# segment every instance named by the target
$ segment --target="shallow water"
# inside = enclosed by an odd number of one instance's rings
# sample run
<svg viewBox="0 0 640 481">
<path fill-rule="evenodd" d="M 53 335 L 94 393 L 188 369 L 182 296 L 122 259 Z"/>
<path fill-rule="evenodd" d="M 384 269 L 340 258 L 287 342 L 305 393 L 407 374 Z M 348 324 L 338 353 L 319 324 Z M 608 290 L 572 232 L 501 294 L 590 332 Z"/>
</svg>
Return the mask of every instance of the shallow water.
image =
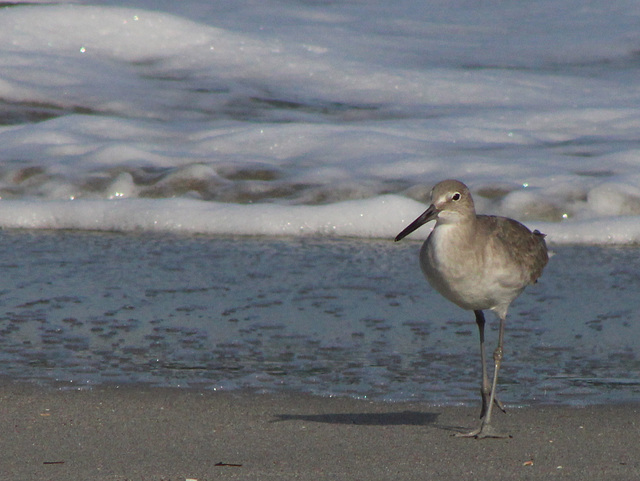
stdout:
<svg viewBox="0 0 640 481">
<path fill-rule="evenodd" d="M 592 403 L 639 400 L 639 307 L 640 177 L 637 2 L 553 1 L 532 9 L 528 3 L 379 1 L 349 2 L 155 0 L 37 1 L 1 9 L 0 24 L 0 181 L 1 297 L 0 376 L 66 387 L 88 387 L 103 383 L 140 383 L 220 389 L 290 390 L 391 400 L 420 399 L 435 403 L 476 402 L 479 376 L 477 334 L 472 315 L 448 303 L 430 289 L 419 271 L 415 239 L 395 244 L 389 240 L 423 210 L 431 185 L 444 178 L 457 177 L 469 184 L 480 212 L 512 216 L 546 233 L 550 242 L 561 245 L 541 280 L 512 305 L 501 384 L 502 400 L 512 403 Z M 272 236 L 234 238 L 222 235 Z"/>
<path fill-rule="evenodd" d="M 477 403 L 479 372 L 477 331 L 472 315 L 447 302 L 429 288 L 417 265 L 418 242 L 311 239 L 281 239 L 59 232 L 1 231 L 1 298 L 0 377 L 66 388 L 86 388 L 104 383 L 142 383 L 157 386 L 177 386 L 221 390 L 247 389 L 270 392 L 285 390 L 386 400 L 421 400 L 438 404 Z M 590 404 L 640 400 L 640 302 L 640 249 L 633 247 L 562 247 L 558 247 L 539 283 L 529 288 L 512 306 L 508 320 L 504 362 L 500 381 L 501 399 L 508 403 Z M 497 323 L 492 322 L 487 342 L 492 352 Z"/>
</svg>

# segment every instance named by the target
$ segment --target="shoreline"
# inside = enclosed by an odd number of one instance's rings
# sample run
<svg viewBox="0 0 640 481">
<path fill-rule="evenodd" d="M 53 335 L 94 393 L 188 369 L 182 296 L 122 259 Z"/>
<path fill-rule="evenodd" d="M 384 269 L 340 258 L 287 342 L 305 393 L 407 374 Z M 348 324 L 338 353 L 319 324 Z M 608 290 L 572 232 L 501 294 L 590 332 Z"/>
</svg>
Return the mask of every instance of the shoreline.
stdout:
<svg viewBox="0 0 640 481">
<path fill-rule="evenodd" d="M 626 480 L 640 477 L 637 437 L 640 432 L 640 404 L 600 405 L 583 407 L 539 406 L 508 409 L 507 415 L 496 411 L 495 426 L 512 434 L 511 439 L 461 439 L 451 434 L 476 426 L 479 407 L 435 406 L 420 402 L 385 403 L 349 398 L 325 398 L 302 394 L 256 394 L 241 392 L 214 392 L 140 386 L 100 387 L 91 390 L 65 391 L 4 382 L 0 386 L 3 462 L 2 472 L 9 479 L 153 481 L 235 479 L 316 480 L 320 479 L 379 480 L 444 480 L 472 477 L 479 479 L 547 479 L 552 477 L 587 480 Z"/>
<path fill-rule="evenodd" d="M 74 386 L 139 383 L 161 386 L 187 385 L 196 388 L 279 390 L 447 404 L 476 401 L 480 376 L 478 336 L 473 317 L 439 295 L 426 284 L 417 259 L 418 245 L 319 239 L 284 241 L 214 239 L 195 236 L 178 239 L 174 236 L 94 235 L 71 233 L 3 233 L 0 260 L 7 274 L 0 280 L 3 305 L 0 378 Z M 640 262 L 637 249 L 560 248 L 545 272 L 545 280 L 525 290 L 510 312 L 506 334 L 500 392 L 503 400 L 518 404 L 530 402 L 591 404 L 640 401 L 640 367 L 638 360 L 640 328 L 637 297 Z M 497 325 L 489 315 L 486 343 L 489 350 L 497 344 Z M 586 257 L 600 261 L 584 263 Z"/>
</svg>

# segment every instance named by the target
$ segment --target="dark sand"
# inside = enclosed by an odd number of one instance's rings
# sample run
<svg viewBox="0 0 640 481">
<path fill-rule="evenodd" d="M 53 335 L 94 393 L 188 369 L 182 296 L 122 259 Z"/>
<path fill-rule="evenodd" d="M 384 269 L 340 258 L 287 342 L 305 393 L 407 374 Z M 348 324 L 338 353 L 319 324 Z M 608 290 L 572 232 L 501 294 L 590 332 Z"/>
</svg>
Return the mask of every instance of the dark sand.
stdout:
<svg viewBox="0 0 640 481">
<path fill-rule="evenodd" d="M 342 398 L 323 398 L 294 394 L 265 395 L 245 393 L 222 393 L 140 387 L 98 388 L 92 391 L 59 391 L 7 383 L 0 387 L 2 447 L 0 477 L 9 480 L 198 480 L 237 479 L 266 480 L 456 480 L 460 479 L 493 480 L 547 479 L 626 480 L 640 479 L 640 405 L 595 406 L 584 408 L 560 407 L 511 408 L 507 414 L 496 413 L 496 425 L 514 435 L 510 440 L 452 438 L 453 432 L 476 425 L 476 408 L 431 406 L 423 403 L 381 403 Z"/>
</svg>

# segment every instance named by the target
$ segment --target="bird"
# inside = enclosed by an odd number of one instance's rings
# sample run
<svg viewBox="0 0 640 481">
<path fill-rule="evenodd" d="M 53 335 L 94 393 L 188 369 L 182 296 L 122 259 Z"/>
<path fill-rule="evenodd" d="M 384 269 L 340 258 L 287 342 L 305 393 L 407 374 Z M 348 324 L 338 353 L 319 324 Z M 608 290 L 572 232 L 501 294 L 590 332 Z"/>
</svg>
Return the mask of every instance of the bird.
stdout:
<svg viewBox="0 0 640 481">
<path fill-rule="evenodd" d="M 444 297 L 463 309 L 473 311 L 479 334 L 482 369 L 481 395 L 482 403 L 479 427 L 469 432 L 455 434 L 459 436 L 479 438 L 501 438 L 510 436 L 499 431 L 491 424 L 492 409 L 494 404 L 504 412 L 504 408 L 496 394 L 497 380 L 503 357 L 505 322 L 508 308 L 514 299 L 519 296 L 528 285 L 534 284 L 541 275 L 549 257 L 544 234 L 536 230 L 532 231 L 518 221 L 506 217 L 476 214 L 473 198 L 467 186 L 458 180 L 449 179 L 436 183 L 431 192 L 431 202 L 428 209 L 397 235 L 395 241 L 399 241 L 426 223 L 435 220 L 435 226 L 420 249 L 419 259 L 421 268 L 430 285 Z M 492 383 L 489 382 L 485 354 L 485 310 L 494 311 L 499 321 L 498 345 L 493 354 L 494 368 Z"/>
</svg>

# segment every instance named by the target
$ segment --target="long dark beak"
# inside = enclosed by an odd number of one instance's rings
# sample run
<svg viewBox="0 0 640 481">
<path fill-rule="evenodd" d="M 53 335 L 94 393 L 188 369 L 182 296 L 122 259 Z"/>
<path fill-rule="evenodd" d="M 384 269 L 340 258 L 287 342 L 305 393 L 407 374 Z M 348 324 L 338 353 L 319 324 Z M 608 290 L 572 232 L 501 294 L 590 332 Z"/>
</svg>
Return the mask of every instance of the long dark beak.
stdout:
<svg viewBox="0 0 640 481">
<path fill-rule="evenodd" d="M 428 209 L 396 236 L 395 241 L 399 241 L 423 225 L 432 220 L 436 219 L 439 211 L 432 203 Z"/>
</svg>

